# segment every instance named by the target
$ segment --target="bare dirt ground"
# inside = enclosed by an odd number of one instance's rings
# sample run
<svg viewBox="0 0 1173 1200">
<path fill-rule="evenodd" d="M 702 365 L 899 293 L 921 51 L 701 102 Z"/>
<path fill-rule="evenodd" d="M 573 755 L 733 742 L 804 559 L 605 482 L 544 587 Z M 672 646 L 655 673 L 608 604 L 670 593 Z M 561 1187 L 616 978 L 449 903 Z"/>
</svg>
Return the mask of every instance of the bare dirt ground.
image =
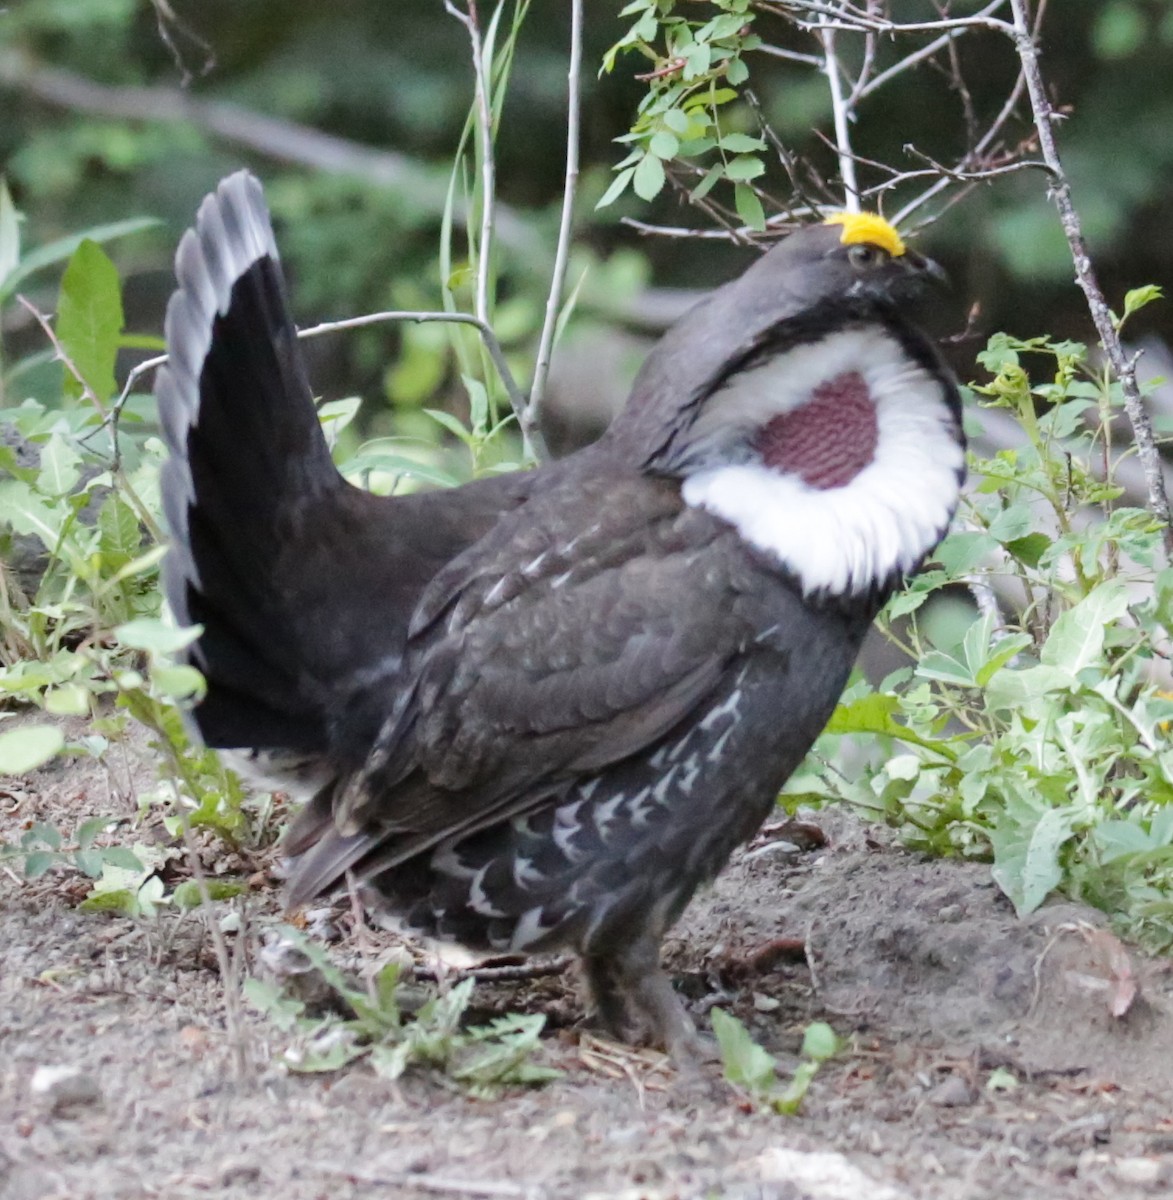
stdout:
<svg viewBox="0 0 1173 1200">
<path fill-rule="evenodd" d="M 361 1064 L 331 1075 L 290 1075 L 278 1062 L 284 1036 L 249 1010 L 231 1034 L 205 914 L 164 911 L 153 921 L 80 913 L 87 882 L 63 869 L 32 882 L 0 870 L 0 1200 L 222 1196 L 346 1200 L 351 1197 L 517 1197 L 526 1200 L 954 1200 L 1165 1195 L 1173 1193 L 1173 973 L 1118 943 L 1093 911 L 1059 903 L 1020 923 L 981 865 L 924 860 L 840 816 L 822 814 L 828 845 L 796 855 L 777 840 L 761 839 L 695 902 L 667 948 L 671 970 L 700 1018 L 714 1002 L 736 1012 L 788 1069 L 809 1020 L 826 1019 L 849 1044 L 818 1076 L 799 1118 L 760 1113 L 718 1079 L 684 1080 L 654 1054 L 629 1051 L 589 1035 L 571 977 L 495 985 L 478 992 L 480 1009 L 545 1011 L 544 1059 L 566 1073 L 551 1085 L 475 1101 L 425 1072 L 387 1083 Z M 35 820 L 71 829 L 87 815 L 135 815 L 135 792 L 152 778 L 149 753 L 140 746 L 108 755 L 108 767 L 83 759 L 0 784 L 0 839 L 12 843 Z M 280 919 L 278 889 L 249 863 L 212 852 L 208 869 L 254 870 L 250 940 Z M 391 948 L 386 934 L 354 931 L 345 905 L 338 905 L 338 956 Z M 33 1073 L 48 1066 L 80 1072 L 62 1091 L 37 1094 Z M 239 1049 L 253 1062 L 242 1076 L 234 1066 Z M 133 835 L 150 841 L 154 818 Z"/>
</svg>

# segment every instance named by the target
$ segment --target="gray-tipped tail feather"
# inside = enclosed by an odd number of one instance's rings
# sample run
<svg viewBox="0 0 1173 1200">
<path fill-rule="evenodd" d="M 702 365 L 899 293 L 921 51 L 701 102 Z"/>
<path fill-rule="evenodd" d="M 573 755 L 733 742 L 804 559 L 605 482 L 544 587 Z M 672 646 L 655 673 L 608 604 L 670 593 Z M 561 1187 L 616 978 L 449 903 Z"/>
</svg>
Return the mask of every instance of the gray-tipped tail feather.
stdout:
<svg viewBox="0 0 1173 1200">
<path fill-rule="evenodd" d="M 165 327 L 170 362 L 160 371 L 156 386 L 161 423 L 171 454 L 162 476 L 163 503 L 174 541 L 165 569 L 166 596 L 178 621 L 205 626 L 191 657 L 209 679 L 209 696 L 196 712 L 196 724 L 210 746 L 278 747 L 307 753 L 326 749 L 326 736 L 319 705 L 305 691 L 298 624 L 279 585 L 283 562 L 307 503 L 343 487 L 322 437 L 288 309 L 276 247 L 260 184 L 244 171 L 228 178 L 200 205 L 196 225 L 181 241 L 175 262 L 179 286 L 168 307 Z"/>
<path fill-rule="evenodd" d="M 265 201 L 258 181 L 243 171 L 224 180 L 199 208 L 196 225 L 182 240 L 175 260 L 179 286 L 167 309 L 168 360 L 155 385 L 162 426 L 171 454 L 162 474 L 163 503 L 173 540 L 164 571 L 167 600 L 180 623 L 203 626 L 188 654 L 207 679 L 207 694 L 191 715 L 201 737 L 211 747 L 238 751 L 233 760 L 289 790 L 319 790 L 290 835 L 294 853 L 314 847 L 309 873 L 315 890 L 329 886 L 360 853 L 358 839 L 340 837 L 330 810 L 335 781 L 360 769 L 403 685 L 399 673 L 411 616 L 424 589 L 439 570 L 527 496 L 526 476 L 501 476 L 444 493 L 375 497 L 344 482 L 331 461 L 306 378 Z"/>
</svg>

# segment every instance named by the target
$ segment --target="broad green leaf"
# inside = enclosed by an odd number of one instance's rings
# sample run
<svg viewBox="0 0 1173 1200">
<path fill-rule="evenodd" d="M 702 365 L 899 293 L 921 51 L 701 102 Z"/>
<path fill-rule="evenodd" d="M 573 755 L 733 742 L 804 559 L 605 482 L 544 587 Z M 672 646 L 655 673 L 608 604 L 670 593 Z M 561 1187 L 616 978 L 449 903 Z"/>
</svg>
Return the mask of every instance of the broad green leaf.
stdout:
<svg viewBox="0 0 1173 1200">
<path fill-rule="evenodd" d="M 31 880 L 37 879 L 46 873 L 56 862 L 60 861 L 59 856 L 51 851 L 35 851 L 24 857 L 24 872 L 26 879 Z"/>
<path fill-rule="evenodd" d="M 661 160 L 649 152 L 640 162 L 633 175 L 633 188 L 637 195 L 645 201 L 650 201 L 658 195 L 665 183 L 665 172 Z"/>
<path fill-rule="evenodd" d="M 116 268 L 96 242 L 85 238 L 70 260 L 63 277 L 55 332 L 73 365 L 100 400 L 106 400 L 116 393 L 115 363 L 124 322 L 121 297 L 121 287 Z M 80 387 L 67 369 L 65 390 L 75 396 L 80 394 Z"/>
<path fill-rule="evenodd" d="M 735 204 L 739 217 L 747 227 L 759 231 L 765 231 L 765 217 L 761 202 L 754 190 L 748 184 L 739 182 L 735 186 Z"/>
<path fill-rule="evenodd" d="M 907 743 L 930 749 L 948 759 L 955 758 L 955 751 L 943 742 L 932 742 L 924 739 L 894 718 L 899 706 L 899 699 L 894 695 L 876 692 L 837 706 L 824 732 L 835 734 L 857 734 L 862 733 L 886 735 Z"/>
<path fill-rule="evenodd" d="M 112 493 L 103 504 L 98 514 L 98 526 L 100 533 L 100 547 L 106 571 L 117 570 L 133 560 L 141 544 L 141 533 L 138 518 L 128 504 L 117 495 Z"/>
<path fill-rule="evenodd" d="M 1046 809 L 1033 826 L 1024 826 L 1008 816 L 990 834 L 994 855 L 993 877 L 1014 905 L 1020 917 L 1034 911 L 1063 878 L 1058 851 L 1072 834 L 1072 814 L 1066 809 Z"/>
<path fill-rule="evenodd" d="M 349 397 L 324 403 L 318 407 L 318 419 L 326 436 L 328 444 L 333 448 L 339 435 L 354 419 L 358 412 L 362 402 L 360 397 Z"/>
<path fill-rule="evenodd" d="M 745 1087 L 756 1095 L 766 1091 L 773 1085 L 775 1078 L 775 1061 L 769 1053 L 756 1043 L 742 1022 L 719 1008 L 714 1008 L 709 1016 L 718 1042 L 726 1079 L 735 1086 Z"/>
<path fill-rule="evenodd" d="M 802 1056 L 819 1061 L 824 1061 L 834 1056 L 842 1046 L 842 1042 L 831 1027 L 824 1022 L 813 1022 L 805 1029 L 802 1045 Z"/>
<path fill-rule="evenodd" d="M 1026 705 L 1051 692 L 1070 689 L 1075 682 L 1070 673 L 1058 667 L 1042 665 L 1019 670 L 1005 668 L 994 673 L 985 688 L 986 703 L 991 710 L 1013 710 Z"/>
<path fill-rule="evenodd" d="M 1121 582 L 1114 580 L 1099 585 L 1084 599 L 1057 619 L 1040 654 L 1040 660 L 1044 665 L 1061 668 L 1074 676 L 1100 659 L 1103 649 L 1106 626 L 1122 617 L 1129 606 L 1126 586 Z"/>
<path fill-rule="evenodd" d="M 0 176 L 0 287 L 17 268 L 20 258 L 20 235 L 19 220 L 5 180 Z"/>
<path fill-rule="evenodd" d="M 1018 503 L 1010 506 L 998 514 L 989 526 L 989 534 L 1000 543 L 1018 540 L 1030 534 L 1036 519 L 1029 505 L 1025 503 Z"/>
<path fill-rule="evenodd" d="M 725 177 L 735 181 L 746 181 L 756 178 L 765 172 L 765 165 L 760 159 L 752 155 L 739 155 L 731 160 L 725 167 Z"/>
<path fill-rule="evenodd" d="M 52 715 L 85 716 L 90 712 L 90 693 L 84 686 L 74 683 L 67 683 L 46 692 L 44 698 L 45 711 Z"/>
<path fill-rule="evenodd" d="M 1132 314 L 1151 303 L 1163 298 L 1163 291 L 1161 287 L 1154 285 L 1148 285 L 1130 290 L 1126 293 L 1124 311 L 1120 324 L 1129 318 Z"/>
<path fill-rule="evenodd" d="M 62 507 L 50 508 L 23 483 L 15 480 L 0 483 L 0 518 L 18 533 L 34 535 L 39 538 L 48 550 L 56 551 L 63 524 L 69 514 Z"/>
<path fill-rule="evenodd" d="M 719 143 L 722 149 L 730 153 L 741 154 L 751 154 L 764 151 L 767 147 L 763 139 L 742 133 L 730 133 L 722 136 Z"/>
<path fill-rule="evenodd" d="M 198 638 L 201 631 L 199 627 L 176 628 L 157 618 L 142 618 L 119 625 L 113 632 L 122 646 L 164 654 L 175 654 Z"/>
<path fill-rule="evenodd" d="M 0 734 L 0 775 L 23 775 L 42 766 L 53 758 L 64 748 L 65 740 L 63 733 L 58 727 L 50 725 L 30 725 Z"/>
<path fill-rule="evenodd" d="M 975 678 L 979 687 L 985 687 L 998 671 L 1008 664 L 1011 660 L 1032 644 L 1032 638 L 1026 634 L 1009 634 L 1000 639 L 984 663 L 976 673 Z"/>
<path fill-rule="evenodd" d="M 679 137 L 667 130 L 663 130 L 653 135 L 649 142 L 649 149 L 652 154 L 661 159 L 673 159 L 677 154 L 680 147 Z"/>
<path fill-rule="evenodd" d="M 81 457 L 60 433 L 53 433 L 41 451 L 37 487 L 45 495 L 55 497 L 65 496 L 72 491 L 79 477 Z"/>
<path fill-rule="evenodd" d="M 916 668 L 916 674 L 922 678 L 934 680 L 958 686 L 967 687 L 976 686 L 972 672 L 962 663 L 944 652 L 933 650 L 923 656 Z"/>
</svg>

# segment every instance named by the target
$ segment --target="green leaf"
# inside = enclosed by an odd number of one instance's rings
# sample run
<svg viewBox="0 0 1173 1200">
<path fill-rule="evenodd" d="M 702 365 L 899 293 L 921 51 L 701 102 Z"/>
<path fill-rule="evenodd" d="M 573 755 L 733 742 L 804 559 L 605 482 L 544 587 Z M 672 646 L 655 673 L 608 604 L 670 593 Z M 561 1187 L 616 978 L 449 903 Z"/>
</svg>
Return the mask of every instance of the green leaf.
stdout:
<svg viewBox="0 0 1173 1200">
<path fill-rule="evenodd" d="M 658 195 L 665 183 L 665 174 L 662 161 L 653 154 L 646 154 L 635 169 L 633 180 L 633 188 L 637 195 L 645 201 L 650 201 Z"/>
<path fill-rule="evenodd" d="M 841 1041 L 832 1028 L 824 1022 L 812 1022 L 805 1031 L 802 1046 L 802 1056 L 820 1062 L 824 1061 L 834 1056 L 842 1046 Z"/>
<path fill-rule="evenodd" d="M 1014 905 L 1020 917 L 1034 911 L 1063 878 L 1058 851 L 1072 834 L 1073 825 L 1071 811 L 1064 809 L 1046 809 L 1033 826 L 1019 824 L 1015 818 L 1006 815 L 990 834 L 994 855 L 993 877 Z"/>
<path fill-rule="evenodd" d="M 709 1016 L 718 1042 L 726 1079 L 735 1086 L 744 1087 L 756 1095 L 760 1095 L 772 1088 L 775 1078 L 775 1061 L 771 1055 L 755 1042 L 742 1022 L 719 1008 L 714 1008 Z"/>
<path fill-rule="evenodd" d="M 1132 314 L 1153 302 L 1163 298 L 1163 292 L 1161 287 L 1154 285 L 1147 285 L 1138 288 L 1129 290 L 1126 294 L 1123 314 L 1117 323 L 1118 330 L 1127 321 Z"/>
<path fill-rule="evenodd" d="M 1025 503 L 1016 503 L 1000 512 L 990 525 L 988 533 L 1000 543 L 1017 540 L 1031 533 L 1036 519 L 1029 505 Z"/>
<path fill-rule="evenodd" d="M 144 865 L 135 853 L 125 847 L 113 846 L 102 849 L 101 853 L 103 861 L 114 867 L 124 870 L 139 873 L 144 871 Z"/>
<path fill-rule="evenodd" d="M 629 167 L 618 172 L 610 185 L 594 207 L 598 209 L 608 206 L 616 200 L 627 187 L 635 172 L 635 167 Z"/>
<path fill-rule="evenodd" d="M 720 148 L 730 153 L 741 154 L 749 154 L 764 151 L 766 147 L 764 139 L 741 133 L 730 133 L 722 136 L 719 141 Z"/>
<path fill-rule="evenodd" d="M 46 692 L 44 698 L 45 711 L 52 715 L 67 716 L 85 716 L 90 712 L 90 694 L 86 688 L 77 683 L 67 683 Z"/>
<path fill-rule="evenodd" d="M 53 851 L 35 851 L 25 856 L 24 863 L 24 872 L 26 879 L 33 880 L 43 876 L 56 862 L 60 861 L 59 856 Z"/>
<path fill-rule="evenodd" d="M 203 901 L 198 881 L 188 880 L 179 884 L 174 890 L 172 899 L 177 908 L 185 910 L 198 908 Z M 209 879 L 206 883 L 209 899 L 214 902 L 231 899 L 247 890 L 242 882 L 233 880 Z"/>
<path fill-rule="evenodd" d="M 121 646 L 167 655 L 177 653 L 199 637 L 201 631 L 199 627 L 175 628 L 158 618 L 142 618 L 117 626 L 113 632 Z"/>
<path fill-rule="evenodd" d="M 112 493 L 101 506 L 98 517 L 98 526 L 100 533 L 100 547 L 106 571 L 115 571 L 133 560 L 141 544 L 141 531 L 137 516 L 127 503 L 117 494 Z"/>
<path fill-rule="evenodd" d="M 735 181 L 746 181 L 756 178 L 765 172 L 765 164 L 759 159 L 752 155 L 739 155 L 731 160 L 726 166 L 724 172 L 726 177 Z"/>
<path fill-rule="evenodd" d="M 64 748 L 65 739 L 61 729 L 51 725 L 30 725 L 0 734 L 0 775 L 23 775 L 42 766 L 53 758 Z"/>
<path fill-rule="evenodd" d="M 684 135 L 689 130 L 691 122 L 688 116 L 682 110 L 673 108 L 665 111 L 661 118 L 665 126 L 677 135 Z"/>
<path fill-rule="evenodd" d="M 690 199 L 695 202 L 704 198 L 718 181 L 722 178 L 723 172 L 721 164 L 716 164 L 708 170 L 700 182 L 690 193 Z"/>
<path fill-rule="evenodd" d="M 95 241 L 84 239 L 70 260 L 63 277 L 55 331 L 74 367 L 100 400 L 106 400 L 116 393 L 115 363 L 124 322 L 121 297 L 121 287 L 116 268 Z M 80 387 L 67 370 L 65 387 L 69 394 L 80 395 Z"/>
<path fill-rule="evenodd" d="M 930 749 L 949 759 L 955 758 L 954 751 L 942 742 L 927 741 L 896 720 L 894 715 L 899 709 L 899 697 L 889 693 L 875 692 L 846 703 L 838 704 L 824 732 L 835 734 L 857 734 L 862 733 L 886 735 L 907 743 Z"/>
<path fill-rule="evenodd" d="M 318 419 L 331 449 L 336 445 L 338 437 L 344 429 L 351 424 L 358 412 L 362 402 L 360 397 L 349 397 L 324 403 L 318 407 Z"/>
<path fill-rule="evenodd" d="M 757 231 L 764 231 L 766 227 L 764 211 L 757 195 L 749 185 L 744 183 L 737 183 L 735 187 L 735 204 L 739 217 L 746 226 Z"/>
<path fill-rule="evenodd" d="M 1060 668 L 1074 675 L 1097 662 L 1102 656 L 1106 626 L 1122 617 L 1128 608 L 1128 593 L 1124 583 L 1113 580 L 1099 585 L 1085 598 L 1057 619 L 1040 654 L 1040 661 L 1046 665 Z"/>
<path fill-rule="evenodd" d="M 650 152 L 658 158 L 667 160 L 675 157 L 680 149 L 680 140 L 676 135 L 667 130 L 663 130 L 653 135 L 648 144 Z"/>
<path fill-rule="evenodd" d="M 1035 532 L 1005 542 L 1005 549 L 1026 566 L 1034 569 L 1038 568 L 1041 558 L 1052 545 L 1052 540 L 1048 535 Z"/>
<path fill-rule="evenodd" d="M 1051 692 L 1070 689 L 1075 681 L 1066 670 L 1052 666 L 1042 665 L 1019 670 L 1003 669 L 995 672 L 986 685 L 985 696 L 987 706 L 994 711 L 1003 710 L 1012 711 L 1026 706 Z"/>
<path fill-rule="evenodd" d="M 36 487 L 46 496 L 63 497 L 72 491 L 79 477 L 81 457 L 60 433 L 54 432 L 42 449 Z"/>
<path fill-rule="evenodd" d="M 20 259 L 20 235 L 19 220 L 5 180 L 0 176 L 0 288 L 17 267 Z"/>
<path fill-rule="evenodd" d="M 63 506 L 51 508 L 35 495 L 27 485 L 17 480 L 0 482 L 0 517 L 18 533 L 35 535 L 51 552 L 57 549 L 63 524 L 68 515 Z"/>
</svg>

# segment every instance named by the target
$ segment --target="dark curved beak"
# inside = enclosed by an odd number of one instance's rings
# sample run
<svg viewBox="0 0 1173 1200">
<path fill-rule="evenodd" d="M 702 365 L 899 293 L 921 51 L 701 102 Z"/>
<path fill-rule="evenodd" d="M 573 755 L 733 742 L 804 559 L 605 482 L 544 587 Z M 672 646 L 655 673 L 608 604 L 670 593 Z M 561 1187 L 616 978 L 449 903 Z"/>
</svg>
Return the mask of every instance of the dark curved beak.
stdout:
<svg viewBox="0 0 1173 1200">
<path fill-rule="evenodd" d="M 949 277 L 943 268 L 934 260 L 922 255 L 911 249 L 907 249 L 898 261 L 903 263 L 923 281 L 947 288 L 950 284 Z"/>
</svg>

